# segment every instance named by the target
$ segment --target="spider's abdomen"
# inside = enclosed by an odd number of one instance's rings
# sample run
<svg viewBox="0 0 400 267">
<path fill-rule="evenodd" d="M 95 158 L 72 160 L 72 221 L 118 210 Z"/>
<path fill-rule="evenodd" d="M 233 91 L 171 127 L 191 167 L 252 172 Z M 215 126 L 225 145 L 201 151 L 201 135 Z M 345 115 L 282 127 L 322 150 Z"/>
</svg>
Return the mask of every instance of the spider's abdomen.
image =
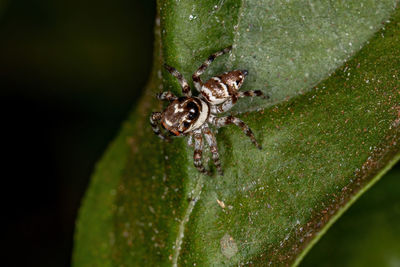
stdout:
<svg viewBox="0 0 400 267">
<path fill-rule="evenodd" d="M 227 72 L 217 77 L 213 77 L 203 84 L 201 88 L 201 93 L 204 98 L 210 103 L 214 105 L 217 105 L 222 103 L 233 96 L 235 96 L 237 92 L 242 85 L 245 78 L 248 72 L 244 70 L 234 70 L 236 71 Z"/>
</svg>

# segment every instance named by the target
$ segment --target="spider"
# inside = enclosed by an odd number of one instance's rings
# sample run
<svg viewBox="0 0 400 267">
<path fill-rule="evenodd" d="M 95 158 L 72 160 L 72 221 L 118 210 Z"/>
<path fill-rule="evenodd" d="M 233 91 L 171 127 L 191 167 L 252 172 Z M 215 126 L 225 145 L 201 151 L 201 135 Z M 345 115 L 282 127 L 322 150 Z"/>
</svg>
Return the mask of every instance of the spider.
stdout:
<svg viewBox="0 0 400 267">
<path fill-rule="evenodd" d="M 192 76 L 193 82 L 195 87 L 200 94 L 197 96 L 192 96 L 190 87 L 184 77 L 174 68 L 166 64 L 163 65 L 169 73 L 177 79 L 182 89 L 183 97 L 178 97 L 169 91 L 163 92 L 157 95 L 157 99 L 169 101 L 169 104 L 163 112 L 153 112 L 150 117 L 150 123 L 155 134 L 162 139 L 170 140 L 169 138 L 163 135 L 158 126 L 158 123 L 173 136 L 188 136 L 188 145 L 191 146 L 194 138 L 194 166 L 203 174 L 210 175 L 210 171 L 206 170 L 202 163 L 203 141 L 203 134 L 209 146 L 212 154 L 212 158 L 219 174 L 223 175 L 215 136 L 208 125 L 210 124 L 217 128 L 230 124 L 234 124 L 241 128 L 257 148 L 261 149 L 260 144 L 256 140 L 252 131 L 242 120 L 233 116 L 218 117 L 215 115 L 228 111 L 234 106 L 238 99 L 247 96 L 251 97 L 258 96 L 264 98 L 268 98 L 259 90 L 255 90 L 240 92 L 239 89 L 241 87 L 248 72 L 247 70 L 233 70 L 211 78 L 207 82 L 203 83 L 200 76 L 213 61 L 217 57 L 229 52 L 232 47 L 230 46 L 211 55 L 208 58 L 197 70 Z"/>
</svg>

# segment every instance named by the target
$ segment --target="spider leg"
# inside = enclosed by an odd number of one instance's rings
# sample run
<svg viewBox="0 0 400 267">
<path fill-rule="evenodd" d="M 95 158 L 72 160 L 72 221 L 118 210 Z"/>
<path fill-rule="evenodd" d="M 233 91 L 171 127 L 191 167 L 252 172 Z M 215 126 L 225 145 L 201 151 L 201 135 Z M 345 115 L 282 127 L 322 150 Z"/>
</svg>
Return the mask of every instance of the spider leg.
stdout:
<svg viewBox="0 0 400 267">
<path fill-rule="evenodd" d="M 262 91 L 258 90 L 248 90 L 250 91 L 238 92 L 232 97 L 223 103 L 217 106 L 212 106 L 211 111 L 212 113 L 217 114 L 225 112 L 229 110 L 235 105 L 238 98 L 249 97 L 253 97 L 257 96 L 262 98 L 265 99 L 269 99 L 269 96 L 264 95 Z"/>
<path fill-rule="evenodd" d="M 150 117 L 150 123 L 152 127 L 154 133 L 160 138 L 164 140 L 169 140 L 169 138 L 163 135 L 158 126 L 158 122 L 161 120 L 162 114 L 161 112 L 153 112 Z"/>
<path fill-rule="evenodd" d="M 169 102 L 176 100 L 177 98 L 172 92 L 168 91 L 167 91 L 165 92 L 164 92 L 157 94 L 157 98 L 160 100 L 171 101 Z"/>
<path fill-rule="evenodd" d="M 265 99 L 269 99 L 269 96 L 265 95 L 264 94 L 262 91 L 258 90 L 250 90 L 248 91 L 241 91 L 237 92 L 237 96 L 238 98 L 249 97 L 253 97 L 257 96 Z"/>
<path fill-rule="evenodd" d="M 207 68 L 214 60 L 217 57 L 229 52 L 232 48 L 232 46 L 227 47 L 209 56 L 206 61 L 202 64 L 192 76 L 195 88 L 200 92 L 203 82 L 202 82 L 200 77 L 199 76 L 204 73 L 204 72 Z"/>
<path fill-rule="evenodd" d="M 195 131 L 193 135 L 195 143 L 194 156 L 194 165 L 198 170 L 200 172 L 207 175 L 211 175 L 210 174 L 204 167 L 202 163 L 203 142 L 202 133 L 201 135 L 201 130 L 197 130 L 199 131 Z"/>
<path fill-rule="evenodd" d="M 206 140 L 209 145 L 212 154 L 212 158 L 219 174 L 222 176 L 223 174 L 219 157 L 218 149 L 216 139 L 214 135 L 208 126 L 205 126 L 203 132 Z"/>
<path fill-rule="evenodd" d="M 194 147 L 192 146 L 194 146 L 193 141 L 193 135 L 191 134 L 189 134 L 187 141 L 188 146 Z"/>
<path fill-rule="evenodd" d="M 173 76 L 178 79 L 178 81 L 182 89 L 182 92 L 184 96 L 190 97 L 191 95 L 190 87 L 185 79 L 182 74 L 173 67 L 170 66 L 166 64 L 164 64 L 165 69 Z"/>
<path fill-rule="evenodd" d="M 252 142 L 257 148 L 261 149 L 261 146 L 256 140 L 253 133 L 249 127 L 241 120 L 237 118 L 232 116 L 222 117 L 217 117 L 210 115 L 209 120 L 209 122 L 219 128 L 220 127 L 227 125 L 232 124 L 232 123 L 241 128 L 246 135 L 250 138 Z"/>
<path fill-rule="evenodd" d="M 219 105 L 215 106 L 211 106 L 211 111 L 212 113 L 217 114 L 225 112 L 231 109 L 235 104 L 237 99 L 235 98 L 231 98 L 229 99 L 223 103 Z"/>
</svg>

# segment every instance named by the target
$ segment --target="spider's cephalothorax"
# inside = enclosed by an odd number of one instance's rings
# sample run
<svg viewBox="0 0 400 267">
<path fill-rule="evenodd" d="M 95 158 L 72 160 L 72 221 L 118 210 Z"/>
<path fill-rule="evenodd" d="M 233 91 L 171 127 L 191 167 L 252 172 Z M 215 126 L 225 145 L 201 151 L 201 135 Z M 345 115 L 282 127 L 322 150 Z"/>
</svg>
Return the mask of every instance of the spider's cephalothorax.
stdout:
<svg viewBox="0 0 400 267">
<path fill-rule="evenodd" d="M 252 91 L 238 92 L 248 72 L 245 70 L 234 70 L 212 78 L 204 83 L 201 81 L 200 76 L 215 58 L 230 51 L 232 47 L 228 47 L 211 55 L 199 68 L 192 77 L 195 87 L 200 93 L 198 97 L 192 97 L 189 85 L 182 75 L 174 68 L 165 64 L 165 67 L 173 76 L 177 78 L 182 88 L 183 97 L 176 97 L 173 93 L 169 91 L 161 93 L 157 96 L 161 100 L 165 100 L 170 102 L 166 109 L 162 112 L 153 112 L 150 118 L 150 122 L 155 133 L 162 139 L 167 139 L 161 132 L 158 126 L 158 121 L 171 135 L 178 136 L 189 136 L 188 143 L 190 146 L 194 142 L 194 165 L 201 173 L 210 174 L 204 167 L 201 160 L 203 148 L 203 134 L 210 148 L 214 163 L 219 173 L 223 174 L 220 163 L 217 145 L 215 137 L 209 127 L 210 124 L 218 128 L 233 123 L 242 129 L 247 136 L 249 136 L 254 145 L 260 149 L 262 148 L 257 142 L 250 128 L 241 120 L 233 116 L 219 117 L 214 115 L 225 112 L 232 108 L 238 99 L 247 96 L 257 96 L 266 98 L 261 91 L 257 90 Z"/>
</svg>

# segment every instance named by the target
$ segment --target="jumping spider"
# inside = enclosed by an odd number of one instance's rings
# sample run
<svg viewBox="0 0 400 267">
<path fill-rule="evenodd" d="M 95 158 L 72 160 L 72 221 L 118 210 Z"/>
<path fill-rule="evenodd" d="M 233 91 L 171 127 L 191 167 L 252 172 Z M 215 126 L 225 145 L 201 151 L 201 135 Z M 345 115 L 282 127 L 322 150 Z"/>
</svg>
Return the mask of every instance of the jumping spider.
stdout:
<svg viewBox="0 0 400 267">
<path fill-rule="evenodd" d="M 211 78 L 205 83 L 202 82 L 200 76 L 213 61 L 217 57 L 229 52 L 232 47 L 228 47 L 211 55 L 207 59 L 192 76 L 193 82 L 195 87 L 200 94 L 196 97 L 191 95 L 191 90 L 185 78 L 174 68 L 168 65 L 164 64 L 164 66 L 169 73 L 177 78 L 182 88 L 183 97 L 177 97 L 170 91 L 164 92 L 157 95 L 158 99 L 171 102 L 163 112 L 153 112 L 149 119 L 154 132 L 157 135 L 162 139 L 169 139 L 161 133 L 157 122 L 161 122 L 162 127 L 175 136 L 189 136 L 188 145 L 192 145 L 194 137 L 194 165 L 201 173 L 210 175 L 210 172 L 205 169 L 202 163 L 203 137 L 204 136 L 210 148 L 212 154 L 212 158 L 219 174 L 224 175 L 220 163 L 216 139 L 209 127 L 209 123 L 217 128 L 230 124 L 234 124 L 241 128 L 257 148 L 261 149 L 250 128 L 241 120 L 233 116 L 217 117 L 214 115 L 225 112 L 234 106 L 238 99 L 247 96 L 253 97 L 256 96 L 267 98 L 260 90 L 254 90 L 242 92 L 238 91 L 242 85 L 248 72 L 247 70 L 237 70 L 226 72 L 221 75 Z"/>
</svg>

